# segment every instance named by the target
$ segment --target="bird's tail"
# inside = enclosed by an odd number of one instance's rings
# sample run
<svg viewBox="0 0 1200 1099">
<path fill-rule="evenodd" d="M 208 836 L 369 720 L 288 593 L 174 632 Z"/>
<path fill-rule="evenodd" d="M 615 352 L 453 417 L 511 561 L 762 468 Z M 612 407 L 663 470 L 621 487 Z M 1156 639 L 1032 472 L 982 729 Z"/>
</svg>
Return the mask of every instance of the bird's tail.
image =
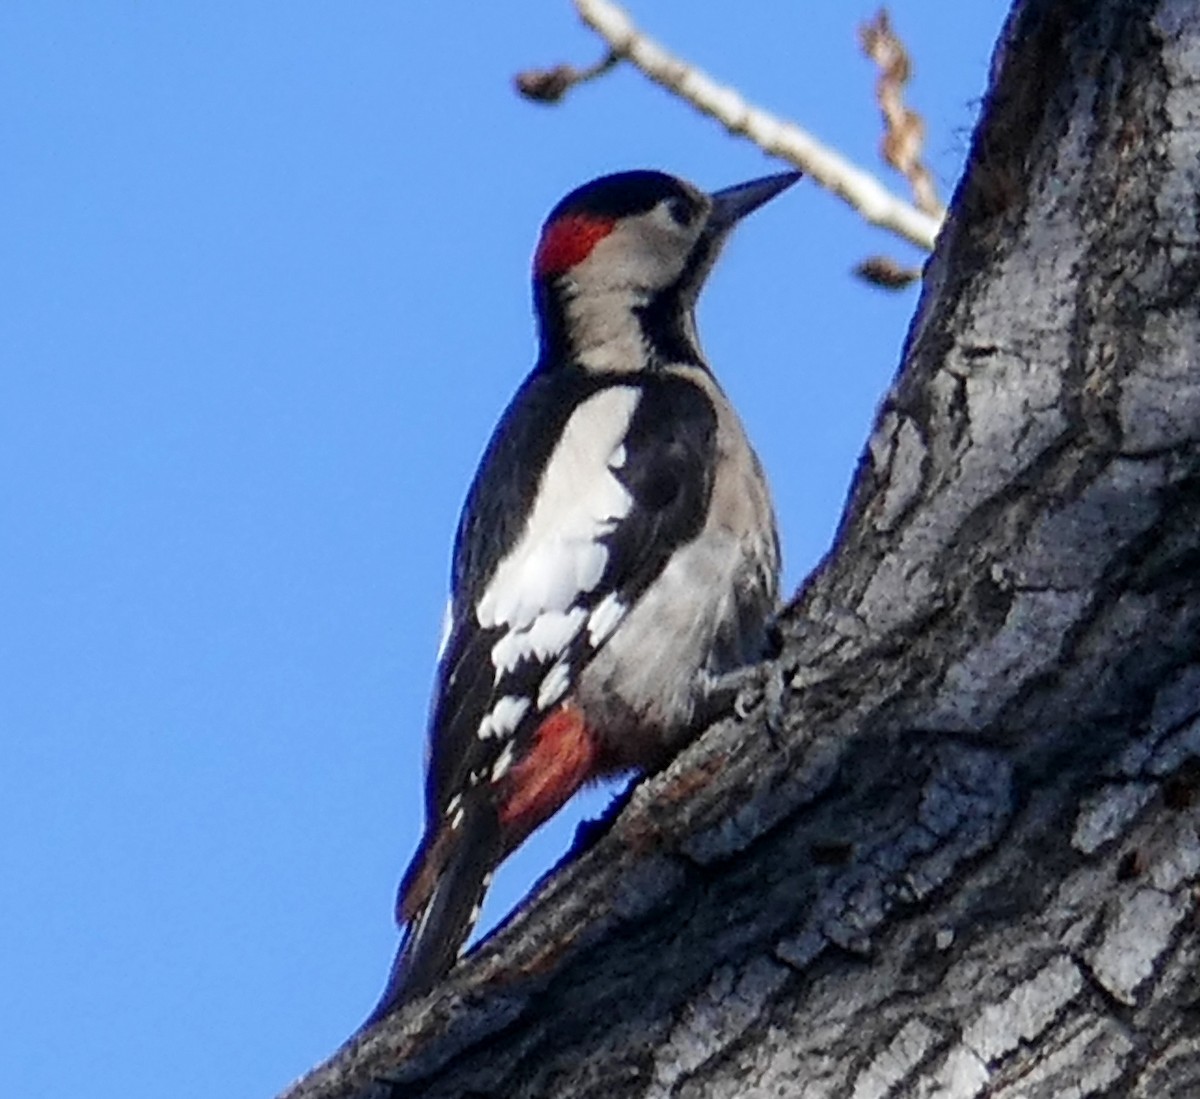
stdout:
<svg viewBox="0 0 1200 1099">
<path fill-rule="evenodd" d="M 428 991 L 451 969 L 478 919 L 481 901 L 502 853 L 499 830 L 494 815 L 482 807 L 467 810 L 457 828 L 444 821 L 428 843 L 423 841 L 401 885 L 396 914 L 406 927 L 382 996 L 363 1026 L 375 1023 L 404 1002 Z"/>
</svg>

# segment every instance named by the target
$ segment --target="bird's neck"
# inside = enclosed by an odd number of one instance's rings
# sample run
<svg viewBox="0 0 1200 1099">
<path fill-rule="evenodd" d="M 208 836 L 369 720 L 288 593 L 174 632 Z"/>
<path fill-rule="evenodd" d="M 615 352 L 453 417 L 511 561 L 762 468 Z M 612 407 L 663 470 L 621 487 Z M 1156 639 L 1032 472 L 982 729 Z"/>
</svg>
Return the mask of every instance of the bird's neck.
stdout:
<svg viewBox="0 0 1200 1099">
<path fill-rule="evenodd" d="M 669 293 L 654 297 L 626 287 L 590 289 L 585 293 L 575 292 L 569 287 L 539 288 L 537 298 L 542 364 L 573 362 L 592 372 L 619 373 L 653 369 L 675 363 L 704 364 L 697 337 L 693 308 Z"/>
</svg>

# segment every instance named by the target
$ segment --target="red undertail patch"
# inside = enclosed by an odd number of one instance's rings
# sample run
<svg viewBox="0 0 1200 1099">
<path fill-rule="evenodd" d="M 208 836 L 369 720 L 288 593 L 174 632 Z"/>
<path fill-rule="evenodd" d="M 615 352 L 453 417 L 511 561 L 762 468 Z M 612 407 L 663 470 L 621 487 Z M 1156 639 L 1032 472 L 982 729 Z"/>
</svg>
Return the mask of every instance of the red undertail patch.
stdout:
<svg viewBox="0 0 1200 1099">
<path fill-rule="evenodd" d="M 586 259 L 596 244 L 611 232 L 615 224 L 613 219 L 577 214 L 566 214 L 556 220 L 545 228 L 535 254 L 534 263 L 535 274 L 541 277 L 554 276 L 564 272 Z"/>
<path fill-rule="evenodd" d="M 597 773 L 600 754 L 598 742 L 586 726 L 582 712 L 570 702 L 564 702 L 544 718 L 534 733 L 530 750 L 510 771 L 505 780 L 504 795 L 499 812 L 501 824 L 512 837 L 511 842 L 518 842 L 552 815 L 585 783 Z"/>
</svg>

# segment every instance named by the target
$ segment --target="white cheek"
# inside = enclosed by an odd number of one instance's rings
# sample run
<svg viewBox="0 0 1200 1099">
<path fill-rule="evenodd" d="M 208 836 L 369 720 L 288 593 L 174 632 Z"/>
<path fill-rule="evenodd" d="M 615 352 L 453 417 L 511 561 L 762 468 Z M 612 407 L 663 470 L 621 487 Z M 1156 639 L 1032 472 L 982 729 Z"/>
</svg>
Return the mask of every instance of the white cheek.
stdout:
<svg viewBox="0 0 1200 1099">
<path fill-rule="evenodd" d="M 623 223 L 595 246 L 588 258 L 573 270 L 572 277 L 579 295 L 593 295 L 616 291 L 643 295 L 671 284 L 682 272 L 697 235 L 691 228 L 679 226 L 664 208 L 660 207 Z"/>
</svg>

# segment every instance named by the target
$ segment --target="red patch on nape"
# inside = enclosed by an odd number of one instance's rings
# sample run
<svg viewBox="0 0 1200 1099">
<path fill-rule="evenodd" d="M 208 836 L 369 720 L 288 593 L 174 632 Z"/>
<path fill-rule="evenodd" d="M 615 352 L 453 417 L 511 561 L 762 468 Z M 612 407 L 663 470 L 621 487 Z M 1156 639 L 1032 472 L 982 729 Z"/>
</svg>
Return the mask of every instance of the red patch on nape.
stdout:
<svg viewBox="0 0 1200 1099">
<path fill-rule="evenodd" d="M 614 219 L 581 214 L 564 214 L 545 228 L 534 257 L 534 273 L 540 277 L 556 276 L 565 272 L 587 258 L 596 244 L 610 233 L 616 224 Z"/>
<path fill-rule="evenodd" d="M 504 780 L 504 791 L 499 810 L 500 821 L 506 832 L 507 843 L 515 845 L 558 810 L 581 786 L 598 773 L 600 760 L 600 745 L 587 726 L 582 712 L 570 702 L 564 702 L 544 718 L 534 733 L 532 745 L 526 755 L 513 766 Z"/>
</svg>

